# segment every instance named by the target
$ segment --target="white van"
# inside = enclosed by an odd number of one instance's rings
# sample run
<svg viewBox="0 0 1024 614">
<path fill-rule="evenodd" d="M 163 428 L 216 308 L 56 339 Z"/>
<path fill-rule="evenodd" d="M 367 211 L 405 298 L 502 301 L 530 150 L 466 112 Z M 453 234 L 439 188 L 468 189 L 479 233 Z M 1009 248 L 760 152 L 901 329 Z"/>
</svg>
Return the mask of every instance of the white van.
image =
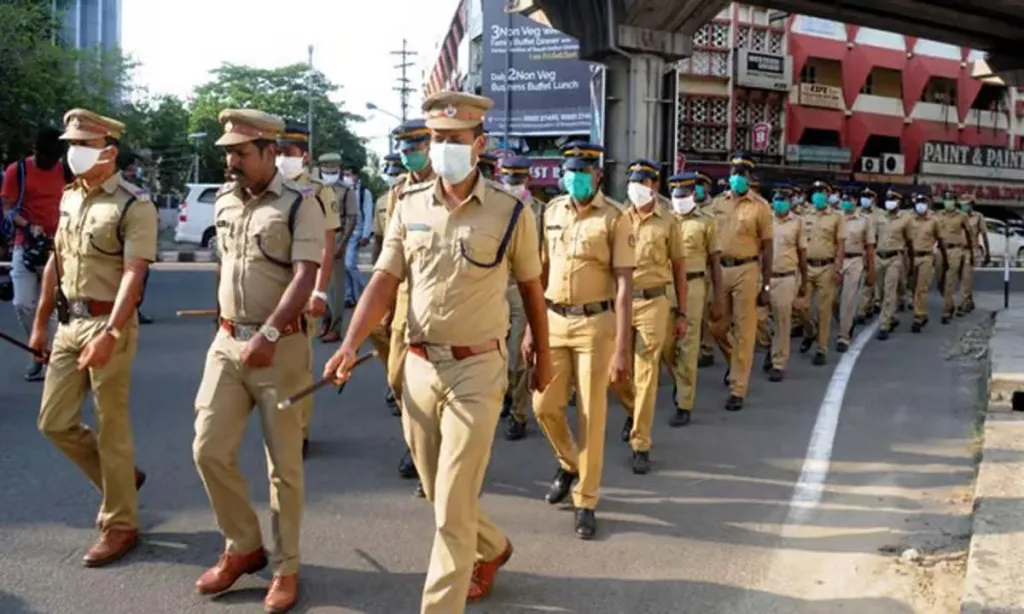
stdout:
<svg viewBox="0 0 1024 614">
<path fill-rule="evenodd" d="M 203 248 L 211 248 L 215 247 L 216 237 L 214 226 L 214 203 L 221 184 L 187 184 L 188 191 L 186 196 L 179 206 L 178 213 L 178 221 L 174 239 L 176 243 L 199 245 Z"/>
</svg>

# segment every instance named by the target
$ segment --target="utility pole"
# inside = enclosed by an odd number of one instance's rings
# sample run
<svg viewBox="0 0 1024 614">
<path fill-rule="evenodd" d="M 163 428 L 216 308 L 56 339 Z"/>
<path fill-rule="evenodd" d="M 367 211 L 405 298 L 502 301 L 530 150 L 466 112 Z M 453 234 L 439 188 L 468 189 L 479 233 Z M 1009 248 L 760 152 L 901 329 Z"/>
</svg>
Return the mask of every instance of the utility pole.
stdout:
<svg viewBox="0 0 1024 614">
<path fill-rule="evenodd" d="M 391 51 L 392 55 L 400 56 L 402 62 L 394 68 L 400 70 L 400 76 L 397 80 L 399 85 L 392 90 L 399 92 L 400 96 L 401 118 L 403 124 L 408 118 L 409 95 L 414 91 L 410 86 L 410 81 L 407 76 L 408 74 L 408 68 L 413 67 L 413 63 L 407 60 L 417 55 L 417 52 L 408 50 L 407 45 L 407 39 L 403 39 L 402 44 L 402 49 L 399 51 Z"/>
<path fill-rule="evenodd" d="M 314 106 L 313 97 L 313 90 L 314 68 L 313 63 L 314 45 L 308 45 L 308 64 L 307 85 L 308 107 L 307 129 L 309 133 L 308 142 L 308 146 L 311 158 L 312 160 L 313 150 L 314 136 L 313 132 L 314 128 L 313 111 Z"/>
</svg>

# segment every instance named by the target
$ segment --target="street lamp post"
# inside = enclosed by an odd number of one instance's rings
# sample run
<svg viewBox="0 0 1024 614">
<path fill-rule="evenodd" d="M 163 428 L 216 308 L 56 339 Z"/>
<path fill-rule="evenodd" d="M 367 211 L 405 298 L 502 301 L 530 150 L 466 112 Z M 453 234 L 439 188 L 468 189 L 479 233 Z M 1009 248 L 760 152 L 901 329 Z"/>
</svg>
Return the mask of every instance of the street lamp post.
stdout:
<svg viewBox="0 0 1024 614">
<path fill-rule="evenodd" d="M 188 139 L 193 142 L 194 151 L 193 156 L 193 183 L 199 184 L 200 180 L 200 167 L 199 142 L 208 135 L 204 132 L 196 132 L 188 135 Z"/>
</svg>

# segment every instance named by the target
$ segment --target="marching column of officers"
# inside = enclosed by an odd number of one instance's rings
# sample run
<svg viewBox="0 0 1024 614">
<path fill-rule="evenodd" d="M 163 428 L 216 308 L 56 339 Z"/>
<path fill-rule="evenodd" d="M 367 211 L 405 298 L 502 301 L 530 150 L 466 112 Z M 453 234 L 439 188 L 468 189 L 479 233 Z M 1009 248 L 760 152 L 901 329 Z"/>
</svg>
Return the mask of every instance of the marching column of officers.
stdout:
<svg viewBox="0 0 1024 614">
<path fill-rule="evenodd" d="M 698 368 L 712 363 L 715 344 L 727 362 L 725 410 L 738 411 L 745 405 L 756 345 L 767 349 L 762 366 L 771 382 L 784 380 L 793 336 L 818 366 L 827 363 L 833 316 L 840 322 L 834 349 L 848 351 L 855 326 L 880 313 L 878 339 L 888 339 L 911 292 L 914 333 L 928 324 L 927 297 L 938 252 L 944 323 L 973 309 L 971 278 L 976 239 L 987 230 L 970 197 L 944 196 L 942 212 L 932 214 L 928 197 L 915 196 L 913 212 L 901 210 L 903 196 L 890 191 L 879 208 L 874 192 L 836 189 L 824 182 L 776 189 L 770 203 L 758 194 L 753 161 L 741 153 L 730 158 L 729 189 L 712 199 L 712 181 L 700 171 L 669 177 L 670 199 L 657 194 L 662 169 L 650 160 L 635 160 L 628 167 L 628 203 L 620 204 L 603 193 L 602 147 L 578 141 L 563 147 L 563 194 L 544 205 L 529 195 L 530 161 L 512 157 L 495 169 L 496 158 L 485 153 L 484 116 L 493 103 L 485 97 L 442 91 L 423 101 L 424 119 L 407 122 L 395 131 L 399 152 L 387 157 L 388 193 L 378 201 L 374 273 L 324 374 L 340 386 L 350 377 L 360 346 L 369 339 L 386 366 L 390 397 L 408 447 L 399 469 L 434 507 L 436 527 L 421 603 L 423 613 L 452 614 L 491 594 L 497 572 L 512 557 L 512 542 L 482 511 L 479 498 L 498 421 L 511 441 L 525 437 L 528 399 L 558 467 L 544 499 L 555 505 L 572 496 L 575 535 L 586 540 L 595 536 L 610 388 L 627 411 L 620 437 L 631 446 L 633 472 L 648 473 L 660 366 L 667 365 L 673 386 L 673 428 L 688 425 L 695 405 Z M 330 314 L 330 331 L 338 326 L 337 298 L 328 295 L 334 260 L 350 234 L 356 205 L 352 194 L 334 186 L 341 156 L 326 153 L 320 160 L 326 182 L 309 176 L 308 134 L 258 110 L 226 110 L 220 114 L 228 178 L 216 199 L 218 329 L 208 351 L 196 399 L 193 457 L 226 544 L 222 556 L 195 582 L 199 594 L 214 595 L 228 590 L 241 576 L 273 566 L 265 611 L 286 612 L 298 599 L 300 520 L 303 503 L 303 461 L 308 445 L 311 398 L 280 410 L 277 403 L 312 383 L 312 319 Z M 138 543 L 137 492 L 147 476 L 134 465 L 127 399 L 139 329 L 136 306 L 146 272 L 156 253 L 157 213 L 147 194 L 124 179 L 114 165 L 124 124 L 77 108 L 64 116 L 69 162 L 78 179 L 64 191 L 54 252 L 47 266 L 30 342 L 49 361 L 38 426 L 83 472 L 103 495 L 96 522 L 101 534 L 83 558 L 86 566 L 101 566 L 119 559 Z M 253 411 L 259 415 L 267 459 L 272 541 L 268 553 L 236 459 L 246 423 Z M 81 423 L 80 405 L 90 390 L 96 407 L 97 432 Z M 578 417 L 575 437 L 566 418 L 573 390 Z M 47 323 L 55 310 L 60 323 L 49 350 Z"/>
</svg>

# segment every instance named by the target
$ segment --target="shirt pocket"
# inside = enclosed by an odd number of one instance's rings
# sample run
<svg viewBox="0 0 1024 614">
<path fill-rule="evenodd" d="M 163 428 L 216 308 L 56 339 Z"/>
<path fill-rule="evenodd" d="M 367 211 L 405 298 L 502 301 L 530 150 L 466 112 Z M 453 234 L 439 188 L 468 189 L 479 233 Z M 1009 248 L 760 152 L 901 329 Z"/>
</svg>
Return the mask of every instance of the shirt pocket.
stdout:
<svg viewBox="0 0 1024 614">
<path fill-rule="evenodd" d="M 587 224 L 577 229 L 573 248 L 573 256 L 580 260 L 599 263 L 605 265 L 610 265 L 611 259 L 611 250 L 609 244 L 609 231 L 605 224 Z"/>
<path fill-rule="evenodd" d="M 737 233 L 740 237 L 749 238 L 758 238 L 759 233 L 757 228 L 758 220 L 758 213 L 753 206 L 743 208 L 737 212 Z"/>
<path fill-rule="evenodd" d="M 215 222 L 216 249 L 218 258 L 222 260 L 233 255 L 238 256 L 239 252 L 236 242 L 236 221 L 226 216 L 220 216 Z"/>
<path fill-rule="evenodd" d="M 466 228 L 459 231 L 458 245 L 455 247 L 458 251 L 458 269 L 463 273 L 480 276 L 501 264 L 499 257 L 505 254 L 499 254 L 501 243 L 501 238 L 487 232 L 474 229 Z"/>
<path fill-rule="evenodd" d="M 662 266 L 668 262 L 667 243 L 667 232 L 661 228 L 650 227 L 642 229 L 638 239 L 637 258 L 639 267 L 646 265 Z"/>
<path fill-rule="evenodd" d="M 424 274 L 430 271 L 436 259 L 440 238 L 433 230 L 407 230 L 404 245 L 407 267 L 410 273 Z"/>
<path fill-rule="evenodd" d="M 113 207 L 103 207 L 96 210 L 87 211 L 82 236 L 82 248 L 84 256 L 98 258 L 120 258 L 123 254 L 123 246 L 118 232 L 120 219 L 118 210 Z"/>
<path fill-rule="evenodd" d="M 291 247 L 292 241 L 286 220 L 275 217 L 269 217 L 259 220 L 252 220 L 247 239 L 251 248 L 250 253 L 254 259 L 265 260 L 282 267 L 291 268 Z"/>
</svg>

